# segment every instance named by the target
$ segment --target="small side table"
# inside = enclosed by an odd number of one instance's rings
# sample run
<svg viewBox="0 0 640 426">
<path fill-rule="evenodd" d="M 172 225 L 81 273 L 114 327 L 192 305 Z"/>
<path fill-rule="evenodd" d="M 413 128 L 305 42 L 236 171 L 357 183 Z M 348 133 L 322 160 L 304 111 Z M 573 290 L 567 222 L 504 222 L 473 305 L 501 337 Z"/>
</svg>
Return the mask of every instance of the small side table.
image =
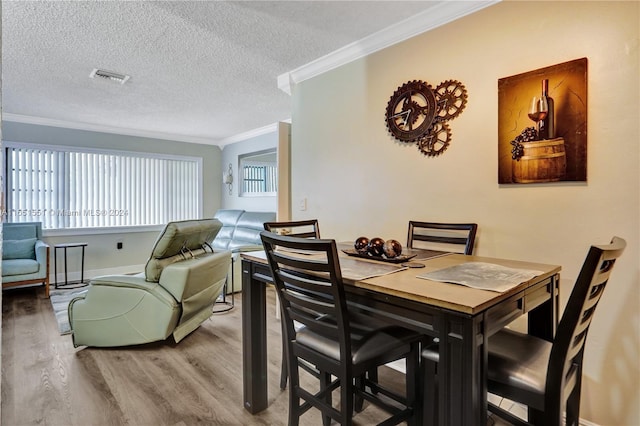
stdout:
<svg viewBox="0 0 640 426">
<path fill-rule="evenodd" d="M 78 243 L 70 243 L 54 244 L 54 275 L 55 279 L 54 288 L 58 289 L 58 286 L 66 286 L 72 284 L 84 284 L 84 269 L 85 247 L 89 244 L 85 242 L 80 242 Z M 77 247 L 82 248 L 81 267 L 81 277 L 79 281 L 68 282 L 67 259 L 67 248 L 75 248 Z M 58 283 L 57 266 L 57 253 L 58 249 L 64 249 L 64 273 L 65 277 L 64 284 Z"/>
</svg>

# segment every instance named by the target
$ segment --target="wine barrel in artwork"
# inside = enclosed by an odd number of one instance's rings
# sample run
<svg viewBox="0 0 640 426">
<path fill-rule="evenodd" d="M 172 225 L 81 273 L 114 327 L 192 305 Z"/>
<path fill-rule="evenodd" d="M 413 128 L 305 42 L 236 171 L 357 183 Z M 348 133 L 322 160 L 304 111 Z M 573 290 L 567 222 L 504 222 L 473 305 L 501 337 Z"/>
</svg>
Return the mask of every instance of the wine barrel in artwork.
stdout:
<svg viewBox="0 0 640 426">
<path fill-rule="evenodd" d="M 513 160 L 513 181 L 517 183 L 536 183 L 560 181 L 564 178 L 566 171 L 566 157 L 563 137 L 553 139 L 522 143 L 523 149 L 523 155 L 517 161 Z"/>
</svg>

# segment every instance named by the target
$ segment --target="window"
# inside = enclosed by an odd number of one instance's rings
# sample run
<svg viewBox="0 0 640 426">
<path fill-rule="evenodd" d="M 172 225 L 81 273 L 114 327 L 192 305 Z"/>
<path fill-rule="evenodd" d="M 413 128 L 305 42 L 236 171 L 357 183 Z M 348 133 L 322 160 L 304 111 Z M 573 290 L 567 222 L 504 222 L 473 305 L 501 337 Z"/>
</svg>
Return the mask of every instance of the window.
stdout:
<svg viewBox="0 0 640 426">
<path fill-rule="evenodd" d="M 267 151 L 256 152 L 244 155 L 239 157 L 242 174 L 242 190 L 241 195 L 246 196 L 258 195 L 267 196 L 275 196 L 277 192 L 277 155 L 275 150 L 265 150 Z"/>
<path fill-rule="evenodd" d="M 92 150 L 62 149 L 58 146 L 29 146 L 5 142 L 7 210 L 8 222 L 40 221 L 45 229 L 156 225 L 164 224 L 170 221 L 199 218 L 201 214 L 201 159 L 197 158 Z"/>
</svg>

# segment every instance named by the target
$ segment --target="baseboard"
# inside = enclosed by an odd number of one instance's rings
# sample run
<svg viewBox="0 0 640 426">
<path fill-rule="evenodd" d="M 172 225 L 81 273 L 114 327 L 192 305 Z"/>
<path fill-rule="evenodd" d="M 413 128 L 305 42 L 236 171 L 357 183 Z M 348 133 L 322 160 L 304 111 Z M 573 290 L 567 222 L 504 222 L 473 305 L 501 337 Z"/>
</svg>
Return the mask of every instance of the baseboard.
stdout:
<svg viewBox="0 0 640 426">
<path fill-rule="evenodd" d="M 86 270 L 84 273 L 84 282 L 88 281 L 92 278 L 99 276 L 110 275 L 119 275 L 137 273 L 144 271 L 145 265 L 141 264 L 142 265 L 131 265 L 100 269 L 90 270 Z M 74 282 L 81 280 L 81 271 L 72 271 L 68 273 L 67 281 Z M 65 278 L 64 271 L 58 270 L 57 279 L 58 284 L 64 284 Z M 54 274 L 50 274 L 50 281 L 51 285 L 54 285 L 56 276 Z"/>
<path fill-rule="evenodd" d="M 599 426 L 598 424 L 591 422 L 588 421 L 583 419 L 580 419 L 580 423 L 579 421 L 580 426 Z"/>
</svg>

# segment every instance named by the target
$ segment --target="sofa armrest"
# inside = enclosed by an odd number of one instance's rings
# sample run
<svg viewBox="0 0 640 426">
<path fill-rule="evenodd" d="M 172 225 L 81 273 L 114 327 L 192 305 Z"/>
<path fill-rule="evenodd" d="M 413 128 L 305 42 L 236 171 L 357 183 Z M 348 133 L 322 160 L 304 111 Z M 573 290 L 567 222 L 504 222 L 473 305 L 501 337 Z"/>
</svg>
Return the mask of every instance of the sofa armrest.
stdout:
<svg viewBox="0 0 640 426">
<path fill-rule="evenodd" d="M 46 265 L 49 251 L 49 245 L 44 242 L 45 241 L 40 240 L 36 240 L 35 246 L 34 248 L 35 252 L 36 260 L 39 264 Z"/>
<path fill-rule="evenodd" d="M 233 253 L 249 252 L 256 251 L 262 251 L 264 250 L 264 246 L 260 245 L 247 245 L 243 246 L 237 247 L 232 250 Z"/>
</svg>

